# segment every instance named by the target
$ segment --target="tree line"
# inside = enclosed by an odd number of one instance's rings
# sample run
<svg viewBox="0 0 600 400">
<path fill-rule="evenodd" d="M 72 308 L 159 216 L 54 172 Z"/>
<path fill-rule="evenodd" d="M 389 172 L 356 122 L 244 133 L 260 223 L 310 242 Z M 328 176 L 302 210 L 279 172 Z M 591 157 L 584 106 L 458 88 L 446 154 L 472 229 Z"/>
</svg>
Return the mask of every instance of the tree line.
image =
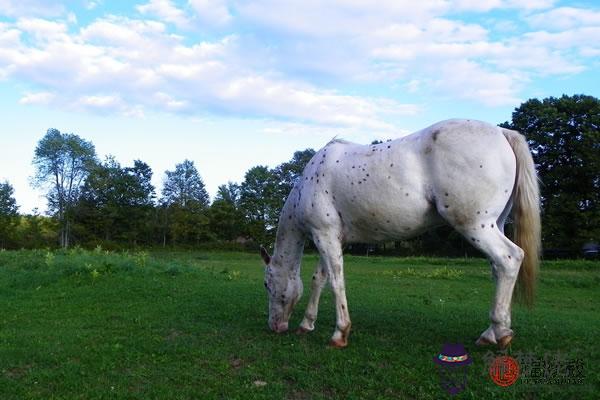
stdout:
<svg viewBox="0 0 600 400">
<path fill-rule="evenodd" d="M 99 161 L 93 144 L 77 135 L 49 129 L 35 148 L 33 162 L 36 172 L 32 180 L 36 187 L 44 189 L 48 203 L 48 215 L 20 215 L 10 182 L 0 183 L 0 248 L 73 246 L 116 248 L 162 246 L 166 247 L 239 246 L 273 243 L 280 211 L 288 194 L 315 152 L 312 148 L 294 152 L 290 160 L 272 168 L 260 165 L 250 168 L 241 183 L 229 182 L 220 186 L 212 203 L 200 174 L 192 160 L 184 160 L 165 173 L 163 186 L 159 190 L 150 183 L 154 172 L 145 162 L 136 159 L 131 166 L 123 166 L 111 155 Z M 528 139 L 540 177 L 543 215 L 543 242 L 546 249 L 575 255 L 584 242 L 600 240 L 600 100 L 584 95 L 565 96 L 559 98 L 531 99 L 516 108 L 510 120 L 499 125 L 522 132 Z M 455 255 L 472 251 L 459 235 L 448 228 L 441 228 L 413 240 L 385 244 L 374 249 L 386 248 L 402 254 L 432 254 Z M 357 245 L 354 250 L 368 251 L 374 247 Z"/>
</svg>

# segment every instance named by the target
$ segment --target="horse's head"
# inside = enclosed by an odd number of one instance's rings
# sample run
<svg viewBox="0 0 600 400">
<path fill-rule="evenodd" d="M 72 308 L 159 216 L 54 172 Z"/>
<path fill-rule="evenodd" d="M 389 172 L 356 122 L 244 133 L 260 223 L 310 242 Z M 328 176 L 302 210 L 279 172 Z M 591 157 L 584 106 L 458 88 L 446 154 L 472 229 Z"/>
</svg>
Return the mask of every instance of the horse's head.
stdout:
<svg viewBox="0 0 600 400">
<path fill-rule="evenodd" d="M 265 264 L 265 278 L 264 285 L 268 293 L 269 301 L 269 315 L 268 324 L 271 330 L 280 333 L 287 331 L 289 319 L 294 307 L 297 303 L 302 295 L 303 288 L 301 279 L 292 270 L 291 266 L 274 265 L 275 261 L 269 255 L 265 249 L 261 247 L 261 256 Z"/>
</svg>

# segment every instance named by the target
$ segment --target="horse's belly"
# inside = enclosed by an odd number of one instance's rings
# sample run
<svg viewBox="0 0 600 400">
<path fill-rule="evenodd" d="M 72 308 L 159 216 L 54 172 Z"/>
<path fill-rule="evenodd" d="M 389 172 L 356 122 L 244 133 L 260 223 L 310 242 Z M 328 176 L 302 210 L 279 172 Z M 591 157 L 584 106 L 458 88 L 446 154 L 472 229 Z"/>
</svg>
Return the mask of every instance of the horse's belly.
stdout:
<svg viewBox="0 0 600 400">
<path fill-rule="evenodd" d="M 338 205 L 338 210 L 342 223 L 343 236 L 346 243 L 361 242 L 377 242 L 389 240 L 399 240 L 413 237 L 436 226 L 445 224 L 437 212 L 434 205 L 422 194 L 416 195 L 413 191 L 413 198 L 406 196 L 407 192 L 391 194 L 387 196 L 379 191 L 379 196 L 369 196 L 369 198 L 360 198 L 342 199 Z"/>
</svg>

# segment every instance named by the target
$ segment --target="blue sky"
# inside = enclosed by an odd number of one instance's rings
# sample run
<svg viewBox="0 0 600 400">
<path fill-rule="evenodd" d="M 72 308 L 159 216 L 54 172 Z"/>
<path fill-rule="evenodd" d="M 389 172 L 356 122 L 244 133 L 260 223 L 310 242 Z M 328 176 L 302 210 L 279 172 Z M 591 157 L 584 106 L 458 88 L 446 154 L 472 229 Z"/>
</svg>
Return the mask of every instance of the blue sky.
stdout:
<svg viewBox="0 0 600 400">
<path fill-rule="evenodd" d="M 0 0 L 0 101 L 2 124 L 0 147 L 0 181 L 8 180 L 15 188 L 17 200 L 23 212 L 46 208 L 42 193 L 31 188 L 33 148 L 49 127 L 75 133 L 93 142 L 101 159 L 111 153 L 125 166 L 140 158 L 154 169 L 154 184 L 160 189 L 165 172 L 187 157 L 195 162 L 212 196 L 220 183 L 243 180 L 244 172 L 256 164 L 273 166 L 292 157 L 293 151 L 310 147 L 319 148 L 335 135 L 359 142 L 399 137 L 445 118 L 462 117 L 498 123 L 509 119 L 514 108 L 529 98 L 581 93 L 600 96 L 600 6 L 597 1 L 521 0 L 329 0 L 268 0 L 246 1 L 210 0 L 144 0 L 124 2 L 101 0 L 74 0 L 59 2 L 35 0 Z"/>
</svg>

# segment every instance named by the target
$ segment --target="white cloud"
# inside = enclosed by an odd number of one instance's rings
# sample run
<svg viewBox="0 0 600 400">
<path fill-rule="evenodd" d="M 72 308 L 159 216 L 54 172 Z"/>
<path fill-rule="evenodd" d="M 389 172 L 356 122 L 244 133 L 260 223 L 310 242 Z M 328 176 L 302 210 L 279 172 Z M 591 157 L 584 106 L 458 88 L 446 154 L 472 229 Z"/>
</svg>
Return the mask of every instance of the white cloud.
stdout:
<svg viewBox="0 0 600 400">
<path fill-rule="evenodd" d="M 417 107 L 374 98 L 365 98 L 340 94 L 334 91 L 319 89 L 309 84 L 292 81 L 270 73 L 251 70 L 238 60 L 239 44 L 235 37 L 228 36 L 218 41 L 186 45 L 182 38 L 168 33 L 161 22 L 135 20 L 111 16 L 94 22 L 84 27 L 75 35 L 65 34 L 65 25 L 43 20 L 20 20 L 15 25 L 29 40 L 20 42 L 16 37 L 13 51 L 0 55 L 0 67 L 12 67 L 11 73 L 13 77 L 44 88 L 49 92 L 61 92 L 61 97 L 47 97 L 46 101 L 56 106 L 102 113 L 119 113 L 127 115 L 141 115 L 146 108 L 182 113 L 231 112 L 242 115 L 296 120 L 335 126 L 359 126 L 375 129 L 388 129 L 383 117 L 389 113 L 401 115 L 413 114 L 419 111 Z M 34 102 L 33 97 L 27 95 L 22 102 Z M 44 38 L 44 31 L 54 39 L 49 41 Z"/>
<path fill-rule="evenodd" d="M 595 10 L 570 7 L 559 7 L 549 11 L 529 16 L 527 20 L 531 26 L 545 30 L 564 30 L 591 26 L 600 27 L 600 10 Z"/>
<path fill-rule="evenodd" d="M 435 80 L 434 85 L 441 89 L 450 98 L 461 98 L 481 102 L 489 106 L 518 104 L 521 100 L 515 95 L 518 91 L 518 82 L 515 83 L 514 74 L 493 72 L 485 69 L 473 62 L 465 61 L 455 61 L 441 66 L 442 78 Z"/>
<path fill-rule="evenodd" d="M 96 8 L 103 3 L 102 2 L 101 0 L 86 0 L 84 4 L 86 9 L 91 10 L 95 9 Z"/>
<path fill-rule="evenodd" d="M 197 16 L 204 22 L 216 25 L 222 25 L 231 21 L 232 17 L 227 6 L 226 1 L 220 0 L 189 0 L 188 2 L 190 7 L 194 10 Z"/>
<path fill-rule="evenodd" d="M 183 11 L 175 6 L 171 0 L 150 0 L 149 3 L 136 6 L 136 9 L 141 13 L 156 16 L 162 20 L 176 25 L 181 28 L 188 28 L 190 25 L 190 20 Z"/>
<path fill-rule="evenodd" d="M 47 17 L 54 17 L 63 14 L 65 10 L 63 5 L 42 0 L 0 0 L 0 16 L 12 17 L 12 18 L 25 16 L 30 17 L 34 16 Z"/>
<path fill-rule="evenodd" d="M 76 25 L 78 21 L 77 18 L 76 14 L 72 12 L 69 12 L 67 16 L 67 22 L 72 25 Z"/>
<path fill-rule="evenodd" d="M 334 88 L 347 84 L 387 84 L 399 93 L 435 92 L 437 96 L 467 99 L 492 106 L 515 103 L 526 81 L 536 76 L 577 74 L 585 68 L 584 57 L 595 57 L 600 51 L 600 28 L 595 25 L 595 14 L 569 11 L 572 18 L 551 32 L 537 31 L 522 33 L 523 27 L 510 26 L 511 34 L 499 39 L 493 23 L 484 25 L 458 19 L 459 12 L 483 13 L 493 9 L 508 9 L 528 20 L 531 26 L 565 12 L 565 7 L 539 12 L 554 3 L 547 0 L 524 1 L 508 0 L 437 0 L 417 2 L 410 0 L 382 0 L 376 7 L 368 0 L 334 0 L 330 2 L 258 0 L 250 3 L 190 0 L 186 3 L 169 0 L 147 0 L 136 8 L 142 14 L 159 20 L 135 19 L 108 14 L 70 33 L 66 23 L 34 17 L 21 17 L 16 22 L 0 24 L 0 77 L 13 77 L 39 88 L 40 92 L 61 92 L 61 97 L 47 100 L 56 106 L 69 107 L 139 116 L 147 109 L 190 115 L 224 112 L 330 126 L 359 126 L 370 129 L 389 129 L 390 115 L 413 115 L 420 112 L 421 107 L 385 99 L 346 94 Z M 216 27 L 210 36 L 217 39 L 200 41 L 172 33 L 174 28 L 195 29 L 195 24 Z M 223 30 L 240 33 L 219 36 Z"/>
<path fill-rule="evenodd" d="M 20 104 L 29 105 L 44 105 L 48 104 L 55 98 L 55 94 L 48 92 L 38 92 L 34 93 L 26 93 L 19 101 Z"/>
<path fill-rule="evenodd" d="M 65 35 L 67 31 L 67 28 L 65 24 L 59 22 L 55 22 L 39 18 L 21 18 L 17 20 L 16 26 L 20 31 L 34 36 L 38 40 L 50 41 L 53 40 L 59 40 L 61 36 Z"/>
</svg>

